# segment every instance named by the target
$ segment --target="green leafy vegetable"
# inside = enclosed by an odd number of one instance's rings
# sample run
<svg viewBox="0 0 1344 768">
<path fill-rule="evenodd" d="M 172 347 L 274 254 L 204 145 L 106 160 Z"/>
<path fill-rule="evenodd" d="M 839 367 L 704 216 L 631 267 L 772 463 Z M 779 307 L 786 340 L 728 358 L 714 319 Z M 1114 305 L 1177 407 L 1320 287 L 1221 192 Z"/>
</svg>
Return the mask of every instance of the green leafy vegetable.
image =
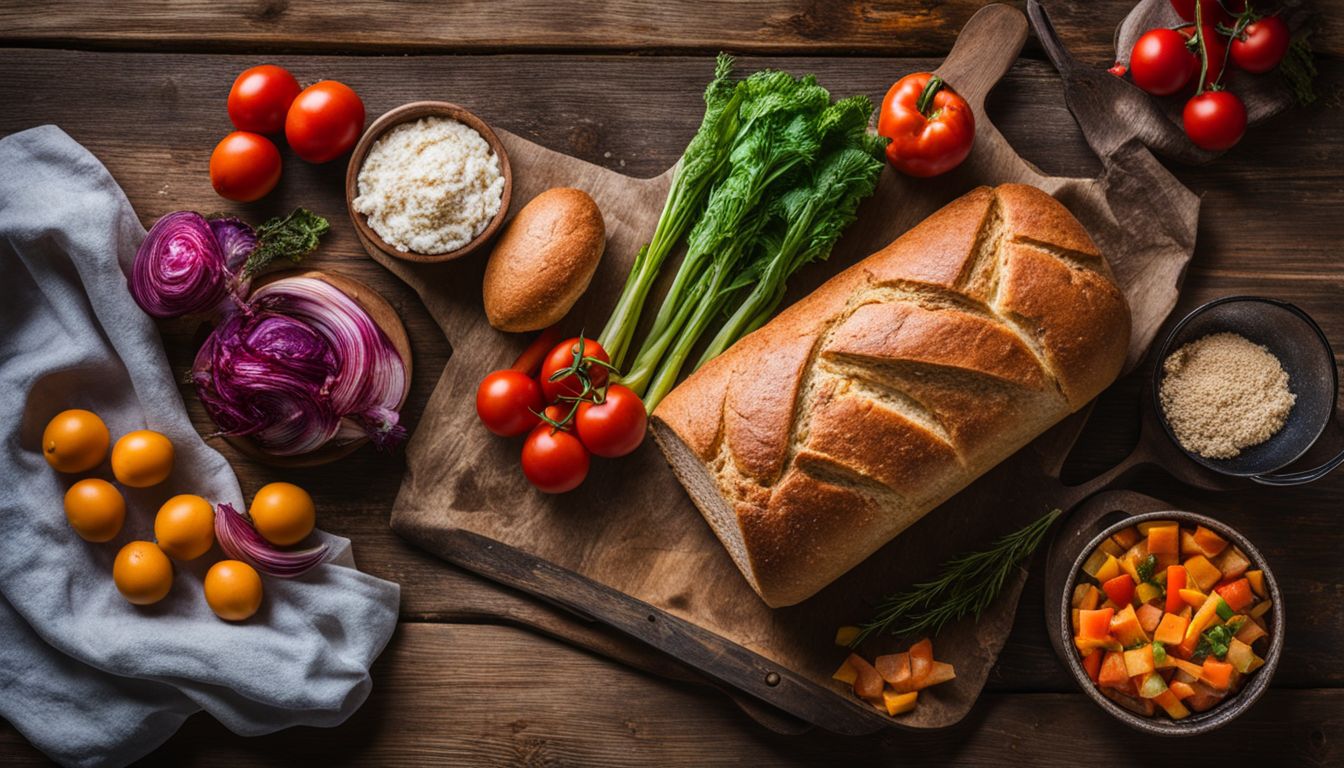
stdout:
<svg viewBox="0 0 1344 768">
<path fill-rule="evenodd" d="M 1153 641 L 1152 646 L 1153 646 L 1152 650 L 1154 658 L 1154 663 L 1159 666 L 1165 663 L 1167 656 L 1164 643 L 1160 641 Z"/>
<path fill-rule="evenodd" d="M 1216 615 L 1225 622 L 1232 618 L 1235 615 L 1234 612 L 1225 600 L 1220 597 L 1215 607 Z"/>
<path fill-rule="evenodd" d="M 1207 630 L 1202 634 L 1191 659 L 1199 662 L 1210 655 L 1220 660 L 1224 658 L 1228 651 L 1230 642 L 1235 632 L 1226 625 L 1218 625 Z"/>
<path fill-rule="evenodd" d="M 870 636 L 886 633 L 898 635 L 935 634 L 946 624 L 969 615 L 978 617 L 995 599 L 1014 570 L 1034 552 L 1055 520 L 1063 513 L 1055 509 L 1026 526 L 999 539 L 987 550 L 962 555 L 944 564 L 942 574 L 933 581 L 915 584 L 908 590 L 882 600 L 873 619 L 863 625 L 850 646 L 857 646 Z"/>
<path fill-rule="evenodd" d="M 298 208 L 286 216 L 271 219 L 256 228 L 257 245 L 244 264 L 240 279 L 245 280 L 253 276 L 278 258 L 286 258 L 296 263 L 318 247 L 320 237 L 329 231 L 330 225 L 326 219 L 303 208 Z"/>
<path fill-rule="evenodd" d="M 1140 582 L 1153 583 L 1153 577 L 1157 563 L 1157 559 L 1155 555 L 1149 554 L 1143 561 L 1138 564 L 1136 569 Z"/>
</svg>

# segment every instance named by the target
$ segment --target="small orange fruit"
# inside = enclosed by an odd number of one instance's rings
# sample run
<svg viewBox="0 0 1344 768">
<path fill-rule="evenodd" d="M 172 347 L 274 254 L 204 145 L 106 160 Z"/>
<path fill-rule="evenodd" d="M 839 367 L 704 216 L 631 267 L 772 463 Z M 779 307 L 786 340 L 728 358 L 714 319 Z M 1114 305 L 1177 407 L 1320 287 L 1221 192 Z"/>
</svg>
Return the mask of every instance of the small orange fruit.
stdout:
<svg viewBox="0 0 1344 768">
<path fill-rule="evenodd" d="M 57 414 L 45 427 L 42 439 L 42 451 L 47 462 L 56 470 L 63 473 L 78 473 L 92 469 L 102 462 L 107 453 L 110 437 L 108 429 L 102 420 L 94 413 L 81 409 L 70 409 Z"/>
<path fill-rule="evenodd" d="M 98 478 L 87 478 L 76 483 L 67 490 L 64 499 L 64 508 L 70 525 L 82 539 L 92 542 L 106 542 L 115 537 L 121 530 L 125 517 L 125 503 L 122 495 L 113 484 Z"/>
<path fill-rule="evenodd" d="M 172 471 L 174 460 L 173 444 L 163 434 L 150 430 L 137 430 L 126 434 L 117 441 L 112 450 L 111 463 L 113 472 L 117 480 L 128 487 L 143 488 L 156 485 L 164 481 Z"/>
<path fill-rule="evenodd" d="M 291 483 L 275 482 L 262 487 L 255 496 L 249 509 L 249 515 L 257 531 L 270 543 L 281 546 L 293 545 L 305 538 L 313 530 L 315 522 L 315 507 L 311 496 L 303 489 Z"/>
<path fill-rule="evenodd" d="M 154 529 L 158 546 L 168 555 L 181 560 L 190 560 L 205 554 L 212 546 L 214 539 L 214 511 L 209 502 L 197 495 L 182 494 L 171 498 L 161 506 L 155 518 Z"/>
<path fill-rule="evenodd" d="M 236 560 L 224 560 L 214 564 L 207 573 L 204 580 L 204 592 L 207 603 L 219 618 L 231 621 L 243 621 L 256 613 L 262 600 L 262 583 L 257 571 L 249 564 Z"/>
<path fill-rule="evenodd" d="M 137 605 L 147 605 L 155 603 L 164 598 L 171 589 L 173 578 L 171 563 L 168 558 L 154 543 L 146 541 L 136 541 L 126 544 L 119 552 L 113 564 L 113 579 L 117 588 L 128 601 Z"/>
</svg>

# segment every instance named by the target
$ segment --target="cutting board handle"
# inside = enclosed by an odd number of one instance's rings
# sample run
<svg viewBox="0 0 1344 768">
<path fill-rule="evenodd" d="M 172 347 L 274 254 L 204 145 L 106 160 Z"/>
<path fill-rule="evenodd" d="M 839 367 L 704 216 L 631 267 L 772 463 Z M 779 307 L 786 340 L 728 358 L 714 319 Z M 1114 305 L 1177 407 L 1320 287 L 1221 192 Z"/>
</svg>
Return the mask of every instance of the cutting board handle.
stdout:
<svg viewBox="0 0 1344 768">
<path fill-rule="evenodd" d="M 969 20 L 960 33 L 950 53 L 936 71 L 976 112 L 982 113 L 986 96 L 1011 67 L 1016 60 L 1027 37 L 1029 23 L 1020 10 L 1004 4 L 995 4 L 983 7 Z"/>
</svg>

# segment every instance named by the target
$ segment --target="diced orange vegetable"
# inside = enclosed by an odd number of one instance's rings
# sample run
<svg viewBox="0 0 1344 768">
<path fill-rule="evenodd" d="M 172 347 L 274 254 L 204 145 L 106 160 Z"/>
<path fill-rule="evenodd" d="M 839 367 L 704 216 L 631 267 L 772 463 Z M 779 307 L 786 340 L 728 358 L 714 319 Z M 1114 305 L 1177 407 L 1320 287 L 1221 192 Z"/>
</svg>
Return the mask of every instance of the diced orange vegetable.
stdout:
<svg viewBox="0 0 1344 768">
<path fill-rule="evenodd" d="M 1147 536 L 1147 552 L 1154 554 L 1179 554 L 1179 527 L 1175 522 L 1170 524 L 1156 525 L 1148 529 Z"/>
<path fill-rule="evenodd" d="M 1139 578 L 1137 567 L 1140 562 L 1148 556 L 1146 554 L 1141 556 L 1127 553 L 1119 559 L 1119 564 L 1122 572 L 1127 575 L 1136 583 L 1143 581 Z M 1135 547 L 1142 546 L 1142 541 Z"/>
<path fill-rule="evenodd" d="M 909 656 L 906 652 L 878 656 L 874 661 L 874 667 L 885 682 L 893 686 L 899 691 L 911 680 L 911 670 Z"/>
<path fill-rule="evenodd" d="M 1095 650 L 1083 657 L 1083 666 L 1090 680 L 1094 683 L 1098 682 L 1098 678 L 1102 661 L 1106 652 L 1099 650 Z"/>
<path fill-rule="evenodd" d="M 1248 570 L 1245 575 L 1249 582 L 1252 589 L 1256 596 L 1265 597 L 1264 577 L 1263 570 Z"/>
<path fill-rule="evenodd" d="M 1123 529 L 1110 536 L 1117 544 L 1126 550 L 1133 546 L 1141 537 L 1137 529 L 1131 526 Z"/>
<path fill-rule="evenodd" d="M 1232 676 L 1234 669 L 1232 664 L 1209 657 L 1205 659 L 1200 679 L 1214 689 L 1220 691 L 1227 691 L 1231 686 Z"/>
<path fill-rule="evenodd" d="M 1151 700 L 1159 706 L 1172 718 L 1176 720 L 1182 719 L 1190 715 L 1190 711 L 1182 702 L 1178 696 L 1169 688 Z"/>
<path fill-rule="evenodd" d="M 1179 598 L 1186 604 L 1193 608 L 1197 608 L 1203 605 L 1207 598 L 1205 593 L 1196 589 L 1184 588 L 1179 590 Z"/>
<path fill-rule="evenodd" d="M 1272 602 L 1269 600 L 1264 600 L 1257 604 L 1250 610 L 1248 615 L 1252 618 L 1259 619 L 1265 615 L 1272 608 Z"/>
<path fill-rule="evenodd" d="M 1072 600 L 1072 604 L 1073 608 L 1090 610 L 1095 609 L 1100 602 L 1101 598 L 1101 591 L 1091 584 L 1081 583 L 1076 586 L 1074 592 Z"/>
<path fill-rule="evenodd" d="M 1098 677 L 1098 683 L 1102 686 L 1126 690 L 1130 690 L 1130 682 L 1122 652 L 1108 651 L 1103 658 Z"/>
<path fill-rule="evenodd" d="M 1227 546 L 1226 540 L 1216 533 L 1200 524 L 1193 534 L 1193 538 L 1201 553 L 1211 558 L 1222 552 Z"/>
<path fill-rule="evenodd" d="M 1143 604 L 1137 609 L 1136 613 L 1141 627 L 1145 632 L 1150 634 L 1156 630 L 1162 618 L 1164 613 L 1161 608 L 1151 604 Z"/>
<path fill-rule="evenodd" d="M 1187 574 L 1184 568 L 1178 564 L 1167 568 L 1166 588 L 1167 592 L 1165 608 L 1168 613 L 1177 613 L 1183 603 L 1179 591 L 1187 586 Z"/>
<path fill-rule="evenodd" d="M 1188 604 L 1183 607 L 1179 613 L 1180 616 L 1188 621 L 1192 618 L 1194 608 Z"/>
<path fill-rule="evenodd" d="M 1122 574 L 1103 583 L 1102 588 L 1110 600 L 1118 605 L 1128 606 L 1133 599 L 1135 588 L 1135 582 L 1129 575 Z"/>
<path fill-rule="evenodd" d="M 1109 634 L 1111 621 L 1114 615 L 1114 610 L 1107 608 L 1095 610 L 1080 610 L 1079 627 L 1079 637 L 1087 639 L 1097 639 L 1104 638 Z"/>
<path fill-rule="evenodd" d="M 1254 601 L 1249 579 L 1243 577 L 1234 581 L 1218 586 L 1215 590 L 1227 603 L 1232 610 L 1239 611 L 1249 607 Z"/>
<path fill-rule="evenodd" d="M 1192 532 L 1187 529 L 1182 528 L 1179 535 L 1180 539 L 1180 554 L 1183 556 L 1190 556 L 1198 554 L 1204 554 L 1202 550 L 1194 538 Z"/>
<path fill-rule="evenodd" d="M 1077 608 L 1071 609 L 1071 620 L 1072 630 L 1075 637 L 1078 636 L 1080 629 L 1080 616 L 1081 610 Z"/>
<path fill-rule="evenodd" d="M 850 664 L 848 657 L 833 674 L 831 678 L 846 684 L 852 685 L 857 678 L 857 671 L 854 666 Z"/>
<path fill-rule="evenodd" d="M 1184 565 L 1188 573 L 1189 579 L 1200 591 L 1207 592 L 1223 578 L 1222 572 L 1203 555 L 1197 555 L 1185 560 Z"/>
<path fill-rule="evenodd" d="M 1150 673 L 1156 668 L 1151 643 L 1132 650 L 1125 650 L 1123 653 L 1127 676 L 1133 677 Z"/>
<path fill-rule="evenodd" d="M 1173 646 L 1179 645 L 1184 639 L 1186 628 L 1189 622 L 1177 614 L 1167 613 L 1162 616 L 1159 624 L 1154 634 L 1154 639 L 1166 645 Z"/>
<path fill-rule="evenodd" d="M 1234 637 L 1247 645 L 1252 645 L 1258 640 L 1267 636 L 1267 632 L 1254 621 L 1245 621 Z"/>
<path fill-rule="evenodd" d="M 1168 686 L 1170 691 L 1178 700 L 1182 700 L 1194 695 L 1194 690 L 1189 683 L 1173 680 Z"/>
<path fill-rule="evenodd" d="M 1192 680 L 1197 680 L 1201 678 L 1203 670 L 1201 665 L 1178 658 L 1174 658 L 1169 654 L 1168 659 L 1172 661 L 1172 666 L 1180 672 L 1182 672 L 1189 676 Z"/>
<path fill-rule="evenodd" d="M 850 646 L 860 633 L 861 629 L 855 626 L 842 626 L 837 629 L 834 641 L 837 646 L 846 647 Z"/>
<path fill-rule="evenodd" d="M 1236 546 L 1230 546 L 1212 560 L 1212 564 L 1220 571 L 1223 580 L 1229 580 L 1238 578 L 1244 574 L 1251 564 L 1249 560 Z"/>
<path fill-rule="evenodd" d="M 1149 639 L 1140 624 L 1133 606 L 1127 605 L 1110 620 L 1109 631 L 1123 646 L 1128 647 L 1141 642 L 1147 642 Z"/>
<path fill-rule="evenodd" d="M 1191 684 L 1195 694 L 1182 702 L 1191 709 L 1198 712 L 1206 711 L 1221 702 L 1227 693 L 1215 690 L 1201 680 Z"/>
<path fill-rule="evenodd" d="M 881 696 L 884 685 L 883 679 L 872 665 L 864 659 L 856 654 L 851 654 L 847 661 L 856 671 L 856 678 L 853 683 L 854 692 L 861 698 L 868 700 L 876 700 Z"/>
<path fill-rule="evenodd" d="M 1107 554 L 1101 565 L 1095 572 L 1090 574 L 1099 582 L 1103 583 L 1108 580 L 1118 575 L 1122 572 L 1119 560 L 1115 557 Z"/>
<path fill-rule="evenodd" d="M 903 693 L 886 690 L 882 696 L 884 705 L 888 714 L 893 716 L 913 710 L 916 706 L 918 693 L 914 691 Z"/>
<path fill-rule="evenodd" d="M 1147 537 L 1153 528 L 1171 526 L 1177 526 L 1176 522 L 1168 520 L 1153 520 L 1151 521 L 1144 521 L 1139 523 L 1135 526 L 1141 538 Z"/>
<path fill-rule="evenodd" d="M 1215 594 L 1208 596 L 1201 607 L 1195 613 L 1187 627 L 1184 639 L 1180 645 L 1180 655 L 1188 658 L 1193 652 L 1197 645 L 1199 636 L 1217 619 L 1217 606 L 1222 602 L 1222 598 Z"/>
<path fill-rule="evenodd" d="M 933 662 L 933 650 L 931 640 L 927 638 L 923 638 L 911 646 L 908 652 L 911 668 L 911 681 L 916 689 L 920 688 L 925 677 L 931 669 Z"/>
<path fill-rule="evenodd" d="M 954 680 L 956 676 L 954 666 L 945 662 L 934 661 L 929 671 L 920 683 L 919 688 L 922 689 Z"/>
<path fill-rule="evenodd" d="M 1074 636 L 1074 643 L 1076 648 L 1083 654 L 1089 653 L 1097 650 L 1110 651 L 1119 651 L 1124 649 L 1120 641 L 1108 635 L 1102 638 L 1086 638 L 1079 636 Z"/>
</svg>

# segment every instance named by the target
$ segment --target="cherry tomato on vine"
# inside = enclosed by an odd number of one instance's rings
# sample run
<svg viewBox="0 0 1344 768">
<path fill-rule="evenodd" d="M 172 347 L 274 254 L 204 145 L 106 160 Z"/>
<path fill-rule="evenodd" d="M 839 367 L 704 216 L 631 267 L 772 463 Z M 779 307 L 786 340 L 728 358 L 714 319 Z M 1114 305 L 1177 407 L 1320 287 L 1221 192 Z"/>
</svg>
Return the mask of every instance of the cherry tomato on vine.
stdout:
<svg viewBox="0 0 1344 768">
<path fill-rule="evenodd" d="M 572 432 L 574 429 L 574 421 L 571 417 L 571 413 L 576 410 L 573 403 L 557 404 L 547 405 L 543 412 L 546 418 L 557 424 L 561 424 L 561 429 Z"/>
<path fill-rule="evenodd" d="M 273 65 L 260 65 L 243 71 L 234 82 L 228 95 L 227 110 L 231 121 L 238 130 L 267 134 L 276 134 L 284 129 L 286 115 L 292 103 L 301 91 L 300 85 L 290 72 L 281 67 Z"/>
<path fill-rule="evenodd" d="M 1233 39 L 1230 46 L 1231 58 L 1234 64 L 1243 70 L 1254 73 L 1263 73 L 1272 70 L 1281 62 L 1291 43 L 1291 36 L 1286 24 L 1277 16 L 1268 16 L 1248 24 L 1239 36 Z"/>
<path fill-rule="evenodd" d="M 552 403 L 561 395 L 575 397 L 583 394 L 583 386 L 577 373 L 571 373 L 555 381 L 551 381 L 552 376 L 575 365 L 575 356 L 582 340 L 582 354 L 584 358 L 593 358 L 601 363 L 585 362 L 582 366 L 594 389 L 600 388 L 607 382 L 608 370 L 602 363 L 609 363 L 610 359 L 607 353 L 599 343 L 591 339 L 576 337 L 557 344 L 548 354 L 542 364 L 540 379 L 545 402 Z"/>
<path fill-rule="evenodd" d="M 524 442 L 521 458 L 522 469 L 528 481 L 541 491 L 547 493 L 563 493 L 578 487 L 586 477 L 590 465 L 589 452 L 572 432 L 565 430 L 556 430 L 550 424 L 542 423 L 535 427 Z"/>
<path fill-rule="evenodd" d="M 964 99 L 931 73 L 915 73 L 899 79 L 885 95 L 878 118 L 877 133 L 891 140 L 886 149 L 887 159 L 894 168 L 907 175 L 923 178 L 937 176 L 958 166 L 970 154 L 975 136 L 974 113 Z"/>
<path fill-rule="evenodd" d="M 491 372 L 481 381 L 476 394 L 476 408 L 479 418 L 489 431 L 501 436 L 510 437 L 524 434 L 538 424 L 540 420 L 536 414 L 542 407 L 542 392 L 539 383 L 527 374 L 510 369 Z"/>
<path fill-rule="evenodd" d="M 1245 0 L 1200 0 L 1200 13 L 1202 23 L 1210 25 L 1220 23 L 1231 26 L 1233 14 L 1240 14 L 1245 8 Z M 1194 21 L 1195 16 L 1196 0 L 1170 0 L 1172 6 L 1180 18 L 1188 22 Z"/>
<path fill-rule="evenodd" d="M 1134 84 L 1148 93 L 1161 96 L 1173 94 L 1184 88 L 1199 72 L 1200 63 L 1197 55 L 1190 50 L 1185 36 L 1174 30 L 1159 28 L 1150 30 L 1139 38 L 1132 49 L 1129 70 Z"/>
<path fill-rule="evenodd" d="M 1204 79 L 1207 86 L 1219 81 L 1222 73 L 1228 50 L 1226 39 L 1219 35 L 1213 27 L 1206 25 L 1203 29 L 1204 44 L 1207 50 L 1208 68 Z M 1195 57 L 1196 64 L 1192 80 L 1198 79 L 1200 71 L 1200 55 L 1198 43 L 1194 41 L 1194 25 L 1188 25 L 1177 30 L 1188 41 L 1187 46 Z"/>
<path fill-rule="evenodd" d="M 335 159 L 350 150 L 359 138 L 364 126 L 365 110 L 362 101 L 352 89 L 338 81 L 326 80 L 317 83 L 303 90 L 294 100 L 288 111 L 284 126 L 287 141 L 297 155 L 308 162 L 321 163 Z"/>
<path fill-rule="evenodd" d="M 1247 117 L 1244 105 L 1236 95 L 1224 90 L 1202 92 L 1189 100 L 1184 108 L 1183 115 L 1184 130 L 1194 144 L 1206 150 L 1219 151 L 1232 147 L 1241 139 L 1246 127 Z"/>
<path fill-rule="evenodd" d="M 252 202 L 264 196 L 276 186 L 281 174 L 281 158 L 278 150 L 270 140 L 260 134 L 243 131 L 235 131 L 222 139 L 212 152 L 209 165 L 211 184 L 218 194 L 228 199 L 240 202 Z"/>
<path fill-rule="evenodd" d="M 576 417 L 576 431 L 584 446 L 595 455 L 608 458 L 623 456 L 632 452 L 643 442 L 647 424 L 647 416 L 644 403 L 631 389 L 618 384 L 612 384 L 607 388 L 603 402 L 580 402 Z"/>
</svg>

